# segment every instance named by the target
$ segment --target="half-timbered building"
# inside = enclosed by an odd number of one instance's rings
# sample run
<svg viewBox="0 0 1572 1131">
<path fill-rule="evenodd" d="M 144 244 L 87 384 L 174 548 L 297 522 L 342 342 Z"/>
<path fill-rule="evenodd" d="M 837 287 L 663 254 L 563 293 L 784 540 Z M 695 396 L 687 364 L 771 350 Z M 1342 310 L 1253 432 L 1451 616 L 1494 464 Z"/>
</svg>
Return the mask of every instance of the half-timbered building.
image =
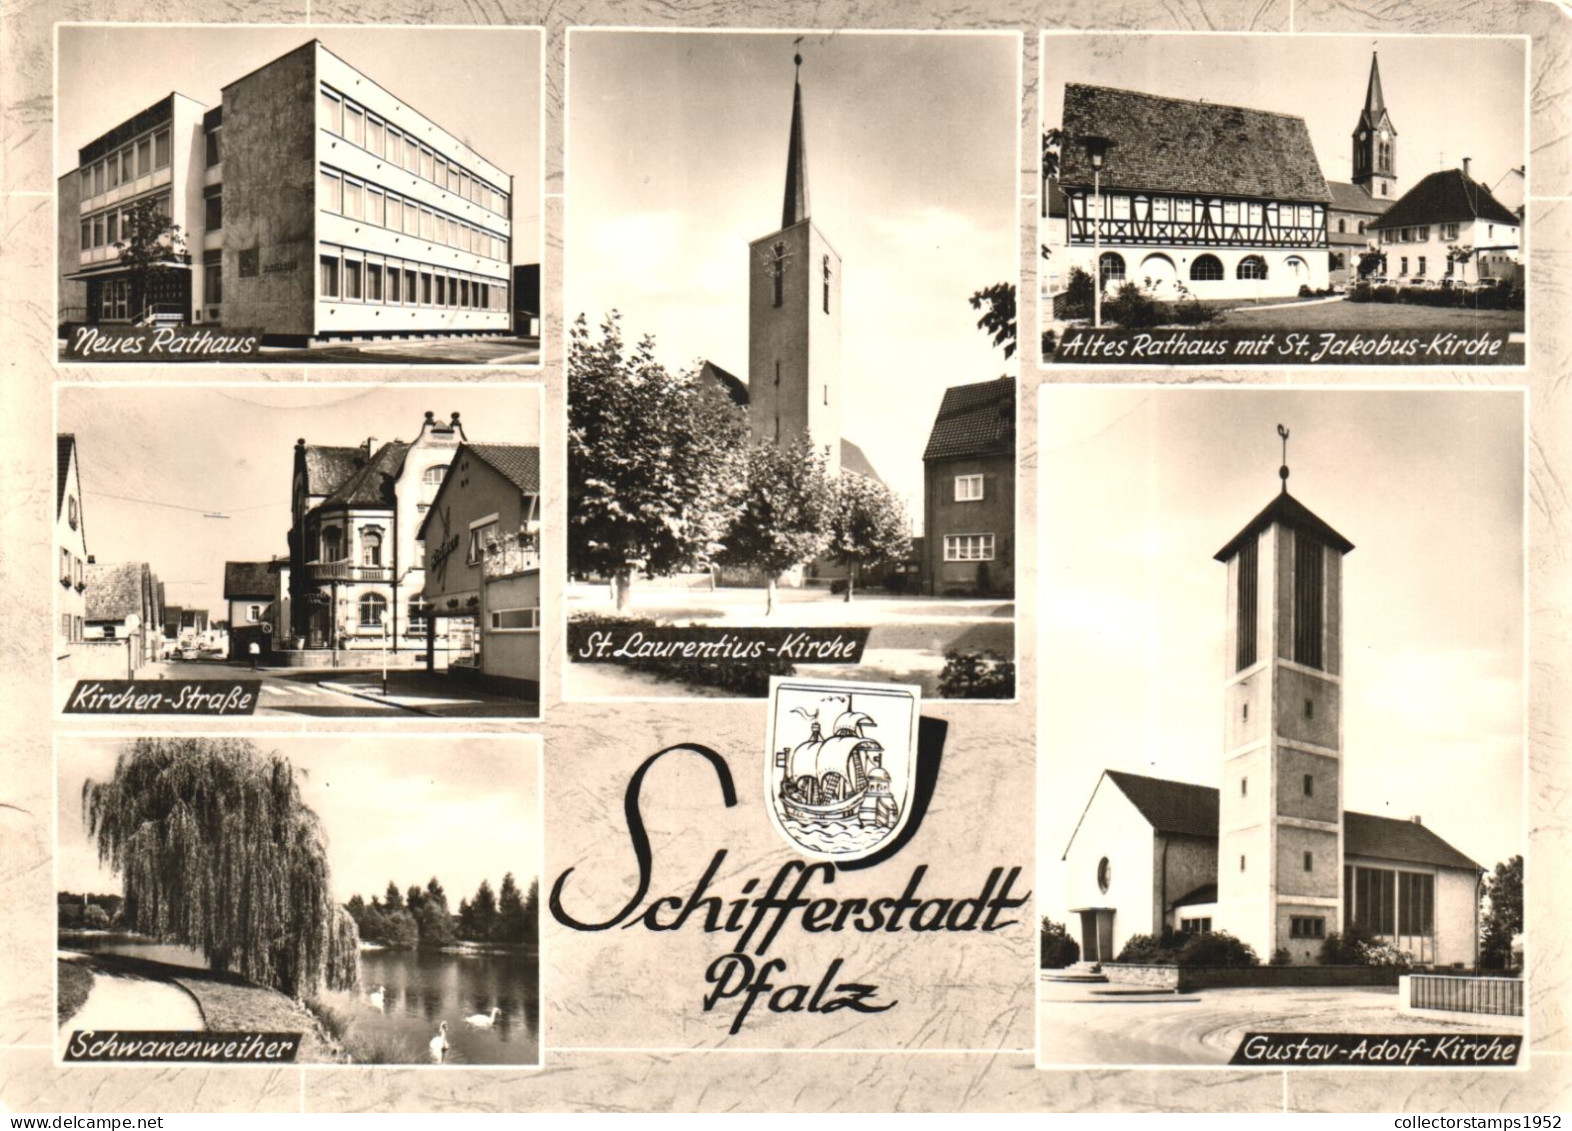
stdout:
<svg viewBox="0 0 1572 1131">
<path fill-rule="evenodd" d="M 1198 298 L 1263 298 L 1297 294 L 1301 287 L 1326 287 L 1328 256 L 1327 212 L 1331 197 L 1302 117 L 1084 84 L 1066 84 L 1059 186 L 1067 202 L 1061 280 L 1075 267 L 1099 277 L 1106 291 L 1131 281 L 1167 298 L 1186 290 Z M 1106 138 L 1109 144 L 1094 195 L 1094 173 L 1087 138 Z"/>
</svg>

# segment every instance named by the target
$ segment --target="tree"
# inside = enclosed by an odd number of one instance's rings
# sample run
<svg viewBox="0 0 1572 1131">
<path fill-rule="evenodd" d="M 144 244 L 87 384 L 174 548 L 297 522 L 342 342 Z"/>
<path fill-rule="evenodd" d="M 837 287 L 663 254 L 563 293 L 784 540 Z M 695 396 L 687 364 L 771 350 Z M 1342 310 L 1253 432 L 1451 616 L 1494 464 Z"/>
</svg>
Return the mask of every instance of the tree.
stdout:
<svg viewBox="0 0 1572 1131">
<path fill-rule="evenodd" d="M 530 930 L 525 904 L 513 875 L 510 871 L 505 876 L 498 894 L 498 912 L 492 941 L 509 944 L 520 944 L 525 942 Z"/>
<path fill-rule="evenodd" d="M 85 909 L 83 915 L 83 926 L 88 929 L 97 930 L 107 930 L 111 924 L 111 917 L 105 909 L 96 904 L 89 904 Z"/>
<path fill-rule="evenodd" d="M 1523 885 L 1523 860 L 1520 854 L 1498 864 L 1493 875 L 1485 880 L 1482 904 L 1481 965 L 1490 969 L 1511 969 L 1514 964 L 1512 945 L 1514 937 L 1522 933 L 1524 924 Z"/>
<path fill-rule="evenodd" d="M 745 486 L 740 507 L 723 537 L 724 548 L 715 557 L 722 564 L 761 571 L 766 580 L 766 615 L 773 612 L 776 585 L 781 574 L 812 559 L 828 547 L 836 493 L 827 472 L 825 459 L 805 436 L 785 446 L 763 441 L 748 449 Z"/>
<path fill-rule="evenodd" d="M 850 568 L 844 600 L 851 602 L 859 568 L 900 560 L 912 552 L 907 515 L 899 498 L 885 485 L 855 472 L 844 472 L 837 481 L 828 554 L 832 559 Z"/>
<path fill-rule="evenodd" d="M 183 230 L 165 214 L 156 199 L 148 198 L 135 203 L 121 217 L 122 238 L 113 244 L 118 253 L 118 265 L 129 272 L 132 282 L 133 304 L 146 305 L 163 276 L 191 262 Z"/>
<path fill-rule="evenodd" d="M 1359 254 L 1357 266 L 1358 278 L 1363 279 L 1377 273 L 1385 274 L 1386 266 L 1386 255 L 1378 250 L 1368 249 Z"/>
<path fill-rule="evenodd" d="M 671 375 L 655 360 L 653 339 L 647 335 L 629 352 L 623 343 L 619 315 L 613 311 L 601 325 L 599 341 L 593 339 L 581 314 L 570 332 L 568 375 L 569 435 L 569 572 L 599 574 L 614 579 L 619 611 L 629 608 L 632 576 L 662 577 L 707 559 L 731 515 L 746 431 L 744 410 L 706 385 L 699 371 Z"/>
<path fill-rule="evenodd" d="M 395 881 L 390 880 L 385 891 L 383 905 L 384 912 L 394 912 L 402 909 L 404 905 L 402 895 Z"/>
<path fill-rule="evenodd" d="M 1044 916 L 1041 920 L 1040 935 L 1040 966 L 1044 969 L 1060 969 L 1076 964 L 1080 959 L 1080 946 L 1069 934 L 1064 925 Z"/>
<path fill-rule="evenodd" d="M 497 907 L 495 894 L 487 881 L 482 879 L 473 901 L 461 905 L 459 932 L 462 938 L 478 941 L 490 941 L 495 931 L 497 919 Z"/>
<path fill-rule="evenodd" d="M 264 754 L 248 740 L 196 738 L 138 738 L 122 749 L 109 782 L 84 781 L 82 792 L 85 824 L 102 860 L 123 877 L 126 923 L 133 930 L 200 950 L 214 971 L 233 969 L 243 978 L 296 997 L 310 995 L 325 983 L 330 988 L 353 988 L 358 982 L 358 932 L 352 918 L 332 897 L 324 834 L 317 815 L 303 803 L 294 769 L 282 754 Z"/>
<path fill-rule="evenodd" d="M 539 884 L 538 879 L 532 879 L 524 903 L 525 930 L 522 942 L 534 946 L 539 944 Z"/>
<path fill-rule="evenodd" d="M 1000 282 L 973 293 L 969 300 L 972 309 L 984 311 L 977 323 L 978 328 L 992 335 L 993 345 L 1002 346 L 1006 360 L 1013 356 L 1017 347 L 1017 304 L 1015 283 Z"/>
</svg>

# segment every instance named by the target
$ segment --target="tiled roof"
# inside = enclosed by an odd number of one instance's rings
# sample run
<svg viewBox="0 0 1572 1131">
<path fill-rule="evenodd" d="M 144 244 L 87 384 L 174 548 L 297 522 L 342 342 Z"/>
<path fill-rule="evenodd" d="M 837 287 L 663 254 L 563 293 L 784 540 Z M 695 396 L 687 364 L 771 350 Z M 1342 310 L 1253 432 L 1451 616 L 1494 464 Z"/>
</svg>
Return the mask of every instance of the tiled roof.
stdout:
<svg viewBox="0 0 1572 1131">
<path fill-rule="evenodd" d="M 224 572 L 224 599 L 264 598 L 273 599 L 277 596 L 279 579 L 277 574 L 271 570 L 269 562 L 244 562 L 226 561 Z"/>
<path fill-rule="evenodd" d="M 307 445 L 305 449 L 306 491 L 307 495 L 326 495 L 331 493 L 364 466 L 366 454 L 362 447 L 341 447 L 321 445 Z"/>
<path fill-rule="evenodd" d="M 524 492 L 530 494 L 538 494 L 540 490 L 540 469 L 539 448 L 535 446 L 487 443 L 483 444 L 464 444 L 466 448 Z"/>
<path fill-rule="evenodd" d="M 1520 219 L 1492 196 L 1488 188 L 1466 176 L 1457 168 L 1430 173 L 1400 197 L 1371 227 L 1376 229 L 1466 221 L 1476 218 L 1515 226 L 1521 223 Z"/>
<path fill-rule="evenodd" d="M 65 493 L 72 454 L 75 446 L 74 433 L 57 434 L 57 516 L 64 503 Z"/>
<path fill-rule="evenodd" d="M 1155 831 L 1216 839 L 1218 834 L 1219 791 L 1215 788 L 1109 770 L 1103 775 L 1117 785 Z M 1344 856 L 1356 856 L 1478 871 L 1480 866 L 1419 822 L 1344 811 Z M 1198 888 L 1178 902 L 1203 902 L 1204 888 Z"/>
<path fill-rule="evenodd" d="M 1324 543 L 1345 554 L 1353 550 L 1355 546 L 1286 491 L 1281 492 L 1213 557 L 1218 561 L 1226 561 L 1232 558 L 1242 544 L 1274 522 L 1280 522 L 1292 528 L 1306 530 L 1315 535 Z"/>
<path fill-rule="evenodd" d="M 1344 811 L 1344 856 L 1352 855 L 1381 858 L 1479 871 L 1479 865 L 1419 822 Z"/>
<path fill-rule="evenodd" d="M 751 402 L 747 384 L 733 374 L 712 362 L 706 360 L 701 368 L 700 379 L 714 382 L 735 404 L 745 407 Z"/>
<path fill-rule="evenodd" d="M 142 615 L 144 604 L 144 587 L 148 581 L 149 568 L 146 563 L 91 563 L 86 566 L 85 577 L 86 620 L 120 621 L 130 614 Z"/>
<path fill-rule="evenodd" d="M 402 441 L 391 441 L 383 445 L 373 458 L 330 493 L 322 506 L 393 506 L 396 499 L 395 484 L 410 445 Z"/>
<path fill-rule="evenodd" d="M 841 466 L 843 471 L 853 472 L 879 483 L 883 482 L 881 478 L 862 449 L 854 442 L 843 437 L 841 441 Z"/>
<path fill-rule="evenodd" d="M 1229 195 L 1250 198 L 1301 201 L 1331 200 L 1303 118 L 1234 106 L 1171 98 L 1113 88 L 1070 83 L 1065 86 L 1060 181 L 1067 186 L 1091 186 L 1094 175 L 1080 138 L 1099 135 L 1113 140 L 1101 176 L 1102 188 Z"/>
<path fill-rule="evenodd" d="M 1334 211 L 1353 212 L 1378 215 L 1383 213 L 1392 206 L 1395 200 L 1377 198 L 1371 195 L 1364 187 L 1347 182 L 1330 181 L 1326 182 L 1332 198 L 1331 207 Z"/>
<path fill-rule="evenodd" d="M 1015 448 L 1015 405 L 1016 383 L 1014 377 L 952 387 L 946 390 L 923 455 L 925 461 L 939 459 L 986 455 L 1013 455 Z"/>
</svg>

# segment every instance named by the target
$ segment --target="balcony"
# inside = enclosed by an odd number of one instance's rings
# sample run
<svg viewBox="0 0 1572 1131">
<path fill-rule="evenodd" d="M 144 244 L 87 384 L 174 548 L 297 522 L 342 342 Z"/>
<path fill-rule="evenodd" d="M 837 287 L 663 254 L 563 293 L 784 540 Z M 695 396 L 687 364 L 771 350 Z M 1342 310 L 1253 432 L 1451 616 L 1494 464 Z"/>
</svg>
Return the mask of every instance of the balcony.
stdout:
<svg viewBox="0 0 1572 1131">
<path fill-rule="evenodd" d="M 488 579 L 498 579 L 538 570 L 540 566 L 539 535 L 522 533 L 499 544 L 487 545 L 483 565 L 484 576 Z"/>
<path fill-rule="evenodd" d="M 373 582 L 390 583 L 393 579 L 393 570 L 389 567 L 360 565 L 347 559 L 333 562 L 307 562 L 304 568 L 307 580 L 314 582 Z"/>
</svg>

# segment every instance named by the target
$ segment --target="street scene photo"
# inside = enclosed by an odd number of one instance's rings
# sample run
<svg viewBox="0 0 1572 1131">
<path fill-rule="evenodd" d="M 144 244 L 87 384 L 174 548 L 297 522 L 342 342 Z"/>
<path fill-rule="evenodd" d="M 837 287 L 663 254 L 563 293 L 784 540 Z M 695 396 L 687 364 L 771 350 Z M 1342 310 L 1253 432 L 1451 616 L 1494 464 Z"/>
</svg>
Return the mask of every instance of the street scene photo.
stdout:
<svg viewBox="0 0 1572 1131">
<path fill-rule="evenodd" d="M 534 29 L 478 29 L 61 25 L 57 33 L 58 358 L 66 362 L 439 365 L 538 365 L 541 303 L 541 33 Z"/>
<path fill-rule="evenodd" d="M 60 708 L 67 713 L 187 713 L 401 718 L 540 717 L 540 386 L 114 386 L 61 384 L 57 389 L 56 609 L 54 640 Z"/>
<path fill-rule="evenodd" d="M 1447 1035 L 1501 1037 L 1495 1048 L 1516 1049 L 1524 1034 L 1524 394 L 1520 391 L 1268 391 L 1045 386 L 1041 408 L 1042 566 L 1057 582 L 1040 624 L 1045 724 L 1039 751 L 1039 1065 L 1293 1064 L 1293 1035 L 1417 1035 L 1444 1066 Z M 1360 1064 L 1360 1042 L 1348 1041 L 1346 1062 Z"/>
<path fill-rule="evenodd" d="M 569 698 L 765 697 L 771 675 L 908 682 L 934 698 L 1015 698 L 1017 198 L 1013 180 L 1020 42 L 1014 34 L 950 36 L 657 33 L 575 29 L 569 36 L 567 253 Z"/>
<path fill-rule="evenodd" d="M 1062 364 L 1377 365 L 1525 364 L 1527 217 L 1526 40 L 1519 37 L 1404 37 L 1048 33 L 1043 36 L 1043 118 L 1038 270 L 1042 361 Z"/>
<path fill-rule="evenodd" d="M 538 1065 L 540 1061 L 540 745 L 534 736 L 428 740 L 397 737 L 262 735 L 255 737 L 62 737 L 57 744 L 57 1017 L 60 1057 L 66 1061 L 182 1061 L 356 1065 Z"/>
</svg>

